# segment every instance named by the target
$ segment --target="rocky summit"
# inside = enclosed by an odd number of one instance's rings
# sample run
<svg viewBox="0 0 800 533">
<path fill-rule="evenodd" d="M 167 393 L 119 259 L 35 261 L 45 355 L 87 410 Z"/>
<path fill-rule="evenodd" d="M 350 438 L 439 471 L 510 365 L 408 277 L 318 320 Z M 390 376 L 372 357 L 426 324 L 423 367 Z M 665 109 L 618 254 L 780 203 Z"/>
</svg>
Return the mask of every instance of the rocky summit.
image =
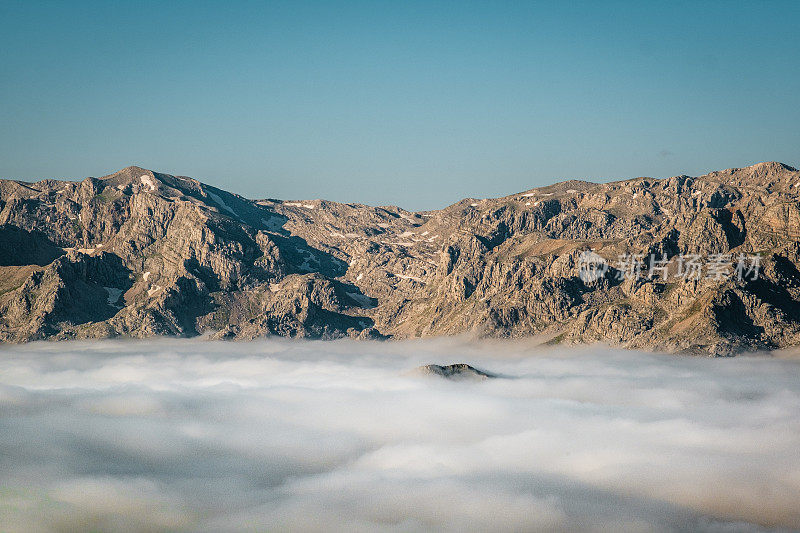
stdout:
<svg viewBox="0 0 800 533">
<path fill-rule="evenodd" d="M 455 363 L 457 364 L 444 365 L 430 364 L 417 367 L 412 374 L 427 376 L 436 376 L 452 380 L 484 380 L 497 377 L 496 375 L 476 368 L 466 363 Z"/>
<path fill-rule="evenodd" d="M 533 337 L 547 344 L 605 343 L 629 348 L 720 355 L 800 344 L 800 171 L 775 162 L 714 172 L 700 177 L 640 178 L 601 184 L 573 180 L 496 199 L 466 199 L 440 210 L 423 212 L 317 200 L 250 200 L 186 177 L 167 175 L 132 166 L 107 176 L 75 182 L 47 179 L 33 183 L 0 179 L 0 341 L 16 342 L 45 339 L 170 336 L 248 339 L 268 335 L 315 338 L 403 338 L 463 334 L 485 337 Z"/>
</svg>

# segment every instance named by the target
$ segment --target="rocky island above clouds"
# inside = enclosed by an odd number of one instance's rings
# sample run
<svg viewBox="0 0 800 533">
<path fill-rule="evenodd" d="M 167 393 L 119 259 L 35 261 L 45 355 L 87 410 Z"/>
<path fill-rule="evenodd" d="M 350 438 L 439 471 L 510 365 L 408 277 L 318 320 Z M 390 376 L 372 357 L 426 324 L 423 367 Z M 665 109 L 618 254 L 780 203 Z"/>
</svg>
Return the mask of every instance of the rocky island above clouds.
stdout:
<svg viewBox="0 0 800 533">
<path fill-rule="evenodd" d="M 642 178 L 599 184 L 573 180 L 496 199 L 466 199 L 440 210 L 423 212 L 325 201 L 250 200 L 189 178 L 129 167 L 105 177 L 73 182 L 49 179 L 32 183 L 0 179 L 0 341 L 9 342 L 49 339 L 210 335 L 218 338 L 250 339 L 266 335 L 317 338 L 403 338 L 463 334 L 491 337 L 534 336 L 549 344 L 606 343 L 623 347 L 675 352 L 721 354 L 800 345 L 800 171 L 779 163 L 763 163 L 746 168 L 725 170 L 698 177 Z M 690 276 L 692 260 L 699 269 Z"/>
</svg>

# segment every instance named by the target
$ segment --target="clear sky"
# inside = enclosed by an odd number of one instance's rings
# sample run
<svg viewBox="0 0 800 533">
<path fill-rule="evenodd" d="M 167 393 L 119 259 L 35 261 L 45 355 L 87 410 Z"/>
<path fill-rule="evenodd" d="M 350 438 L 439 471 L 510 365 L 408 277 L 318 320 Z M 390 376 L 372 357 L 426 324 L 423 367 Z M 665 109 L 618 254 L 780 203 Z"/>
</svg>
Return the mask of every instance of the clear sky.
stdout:
<svg viewBox="0 0 800 533">
<path fill-rule="evenodd" d="M 772 159 L 800 166 L 800 2 L 585 2 L 235 2 L 45 2 L 0 0 L 0 177 L 24 178 L 101 176 L 132 164 L 191 177 L 250 197 L 319 198 L 421 209 L 443 206 L 465 197 L 498 196 L 573 177 L 601 180 L 642 176 L 693 175 Z"/>
</svg>

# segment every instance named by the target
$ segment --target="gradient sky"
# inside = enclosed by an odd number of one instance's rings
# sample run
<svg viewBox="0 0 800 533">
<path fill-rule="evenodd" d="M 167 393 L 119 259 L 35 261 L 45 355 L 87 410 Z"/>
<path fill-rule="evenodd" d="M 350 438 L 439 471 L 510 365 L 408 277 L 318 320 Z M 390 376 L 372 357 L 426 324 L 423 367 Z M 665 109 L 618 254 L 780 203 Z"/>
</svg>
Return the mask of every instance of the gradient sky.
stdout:
<svg viewBox="0 0 800 533">
<path fill-rule="evenodd" d="M 575 176 L 600 181 L 640 176 L 692 175 L 769 160 L 800 166 L 800 2 L 585 2 L 304 2 L 45 2 L 0 0 L 0 177 L 24 178 L 101 176 L 132 164 L 188 176 L 249 197 L 318 198 L 375 204 L 397 204 L 413 209 L 440 207 L 466 197 L 500 196 Z"/>
</svg>

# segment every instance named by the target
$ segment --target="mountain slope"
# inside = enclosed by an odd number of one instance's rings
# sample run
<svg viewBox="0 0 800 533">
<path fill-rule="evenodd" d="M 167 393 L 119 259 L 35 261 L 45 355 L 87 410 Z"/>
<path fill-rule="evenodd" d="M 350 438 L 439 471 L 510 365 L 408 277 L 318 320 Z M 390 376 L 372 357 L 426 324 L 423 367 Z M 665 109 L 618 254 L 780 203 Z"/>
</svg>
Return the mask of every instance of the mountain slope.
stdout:
<svg viewBox="0 0 800 533">
<path fill-rule="evenodd" d="M 249 200 L 194 180 L 130 167 L 105 177 L 73 182 L 45 180 L 34 183 L 0 180 L 0 340 L 11 342 L 52 338 L 213 334 L 225 338 L 251 338 L 267 334 L 310 337 L 410 337 L 466 333 L 489 336 L 537 336 L 552 343 L 606 342 L 628 347 L 716 354 L 793 345 L 800 342 L 800 171 L 779 163 L 764 163 L 743 169 L 730 169 L 698 177 L 642 178 L 602 184 L 569 181 L 497 199 L 467 199 L 438 211 L 414 213 L 395 207 L 378 207 L 322 201 Z M 732 274 L 738 255 L 761 258 L 757 279 L 730 275 L 692 279 L 675 275 L 682 255 L 723 262 Z M 609 267 L 595 279 L 586 279 L 581 268 L 588 249 Z M 626 257 L 641 257 L 639 279 L 623 276 L 618 263 Z"/>
</svg>

